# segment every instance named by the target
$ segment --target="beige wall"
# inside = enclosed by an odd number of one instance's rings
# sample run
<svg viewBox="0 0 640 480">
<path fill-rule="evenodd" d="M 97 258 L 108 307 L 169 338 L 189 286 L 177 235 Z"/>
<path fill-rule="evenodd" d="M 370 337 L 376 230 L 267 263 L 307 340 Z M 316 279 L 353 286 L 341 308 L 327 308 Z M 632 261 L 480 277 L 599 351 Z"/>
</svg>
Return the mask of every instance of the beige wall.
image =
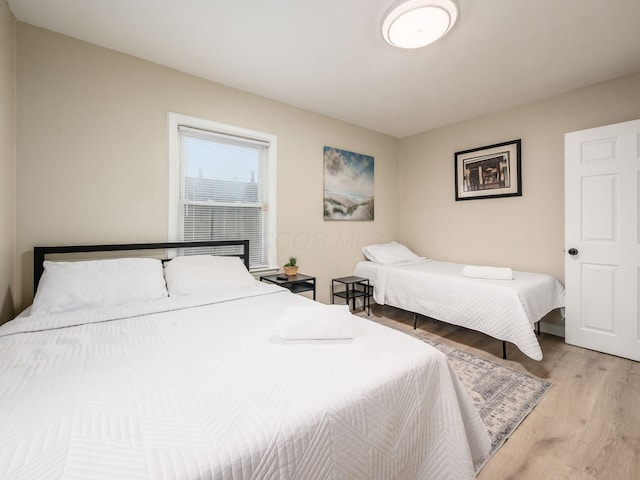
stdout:
<svg viewBox="0 0 640 480">
<path fill-rule="evenodd" d="M 14 277 L 15 231 L 15 146 L 15 80 L 16 76 L 15 55 L 15 19 L 9 10 L 5 0 L 0 0 L 0 324 L 12 318 L 14 311 L 13 291 Z"/>
<path fill-rule="evenodd" d="M 517 269 L 550 273 L 564 280 L 563 133 L 640 117 L 640 73 L 510 110 L 444 127 L 400 140 L 207 81 L 41 29 L 17 23 L 17 123 L 16 232 L 18 307 L 24 307 L 31 299 L 31 248 L 36 244 L 161 241 L 167 238 L 167 196 L 166 111 L 174 111 L 278 135 L 278 260 L 282 264 L 289 255 L 298 255 L 301 271 L 318 276 L 319 300 L 328 301 L 329 278 L 350 274 L 364 244 L 398 238 L 423 255 L 450 261 L 510 266 Z M 372 222 L 323 222 L 322 217 L 322 146 L 329 145 L 375 156 L 376 221 Z M 454 202 L 453 155 L 455 151 L 521 138 L 523 149 L 523 197 Z M 11 91 L 13 82 L 3 69 L 2 87 Z M 1 264 L 0 268 L 11 270 L 10 260 Z M 8 9 L 2 14 L 14 25 Z M 14 131 L 11 121 L 2 133 Z"/>
<path fill-rule="evenodd" d="M 549 273 L 564 281 L 564 134 L 568 132 L 640 118 L 640 73 L 513 109 L 463 122 L 402 139 L 400 143 L 399 196 L 399 238 L 422 255 L 444 260 L 464 263 L 506 266 L 521 270 Z M 454 152 L 511 140 L 522 138 L 522 197 L 461 201 L 455 202 L 454 179 Z"/>
<path fill-rule="evenodd" d="M 64 244 L 162 241 L 167 239 L 167 149 L 166 116 L 167 110 L 275 134 L 278 138 L 278 261 L 283 264 L 289 255 L 297 255 L 302 272 L 318 276 L 319 299 L 327 302 L 330 278 L 351 274 L 363 244 L 394 238 L 397 234 L 397 187 L 398 139 L 387 136 L 204 80 L 32 26 L 18 22 L 17 85 L 17 219 L 16 242 L 21 307 L 31 302 L 32 263 L 31 250 L 35 244 Z M 324 222 L 322 205 L 323 175 L 322 153 L 324 144 L 375 156 L 375 222 Z"/>
</svg>

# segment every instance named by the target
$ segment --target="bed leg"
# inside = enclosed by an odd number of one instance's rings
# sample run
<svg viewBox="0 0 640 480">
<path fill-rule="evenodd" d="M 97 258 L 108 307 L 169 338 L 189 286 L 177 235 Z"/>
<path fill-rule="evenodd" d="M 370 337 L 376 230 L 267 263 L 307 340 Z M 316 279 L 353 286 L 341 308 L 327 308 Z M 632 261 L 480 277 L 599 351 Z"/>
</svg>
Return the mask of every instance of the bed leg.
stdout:
<svg viewBox="0 0 640 480">
<path fill-rule="evenodd" d="M 417 313 L 414 313 L 414 323 L 413 325 L 414 331 L 417 327 L 417 323 L 418 315 Z"/>
<path fill-rule="evenodd" d="M 502 357 L 503 359 L 507 359 L 506 352 L 506 341 L 502 341 Z"/>
<path fill-rule="evenodd" d="M 538 321 L 536 327 L 536 334 L 539 336 L 541 332 L 541 328 L 540 323 L 542 322 Z"/>
</svg>

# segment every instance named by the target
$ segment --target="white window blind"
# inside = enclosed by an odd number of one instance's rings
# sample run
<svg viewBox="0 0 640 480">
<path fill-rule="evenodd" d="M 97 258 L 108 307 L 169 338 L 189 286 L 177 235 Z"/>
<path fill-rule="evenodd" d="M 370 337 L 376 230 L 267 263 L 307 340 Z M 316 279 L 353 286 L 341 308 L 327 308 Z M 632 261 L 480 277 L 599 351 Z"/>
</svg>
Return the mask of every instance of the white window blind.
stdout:
<svg viewBox="0 0 640 480">
<path fill-rule="evenodd" d="M 250 269 L 270 268 L 273 232 L 269 231 L 271 225 L 269 203 L 270 195 L 269 154 L 270 142 L 262 140 L 224 134 L 183 125 L 177 125 L 178 151 L 180 167 L 180 178 L 177 211 L 178 238 L 183 241 L 248 239 L 250 243 Z"/>
</svg>

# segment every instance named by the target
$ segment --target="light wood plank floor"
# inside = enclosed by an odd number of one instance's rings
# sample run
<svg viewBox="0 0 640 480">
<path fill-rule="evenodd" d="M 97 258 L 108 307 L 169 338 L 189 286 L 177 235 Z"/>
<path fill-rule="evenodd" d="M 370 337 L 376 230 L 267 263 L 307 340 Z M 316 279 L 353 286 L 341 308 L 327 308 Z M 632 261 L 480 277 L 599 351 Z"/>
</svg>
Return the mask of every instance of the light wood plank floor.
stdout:
<svg viewBox="0 0 640 480">
<path fill-rule="evenodd" d="M 544 357 L 541 362 L 532 360 L 520 352 L 514 345 L 507 344 L 507 360 L 503 360 L 501 342 L 483 334 L 420 316 L 417 327 L 434 339 L 492 361 L 548 380 L 554 385 L 533 411 L 485 466 L 478 476 L 479 480 L 509 480 L 602 479 L 629 480 L 640 479 L 640 363 L 564 344 L 563 338 L 543 333 L 539 337 Z M 412 330 L 414 315 L 391 307 L 373 305 L 372 316 L 394 320 L 405 329 Z"/>
</svg>

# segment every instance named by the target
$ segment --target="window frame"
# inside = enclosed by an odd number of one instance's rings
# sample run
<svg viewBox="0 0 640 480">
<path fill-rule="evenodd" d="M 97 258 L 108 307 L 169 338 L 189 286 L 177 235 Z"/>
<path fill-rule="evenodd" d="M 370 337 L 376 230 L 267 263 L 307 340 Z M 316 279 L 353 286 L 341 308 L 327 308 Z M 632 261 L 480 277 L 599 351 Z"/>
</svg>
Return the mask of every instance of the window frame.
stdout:
<svg viewBox="0 0 640 480">
<path fill-rule="evenodd" d="M 179 126 L 203 130 L 218 134 L 227 135 L 250 141 L 256 141 L 268 143 L 267 154 L 267 178 L 265 179 L 267 188 L 268 232 L 265 238 L 268 255 L 268 266 L 260 268 L 251 268 L 252 272 L 271 270 L 276 269 L 276 253 L 277 223 L 276 219 L 277 205 L 277 136 L 272 134 L 177 113 L 173 112 L 167 112 L 168 160 L 168 183 L 167 216 L 168 241 L 178 241 L 179 223 L 179 198 L 182 180 L 181 176 Z"/>
</svg>

